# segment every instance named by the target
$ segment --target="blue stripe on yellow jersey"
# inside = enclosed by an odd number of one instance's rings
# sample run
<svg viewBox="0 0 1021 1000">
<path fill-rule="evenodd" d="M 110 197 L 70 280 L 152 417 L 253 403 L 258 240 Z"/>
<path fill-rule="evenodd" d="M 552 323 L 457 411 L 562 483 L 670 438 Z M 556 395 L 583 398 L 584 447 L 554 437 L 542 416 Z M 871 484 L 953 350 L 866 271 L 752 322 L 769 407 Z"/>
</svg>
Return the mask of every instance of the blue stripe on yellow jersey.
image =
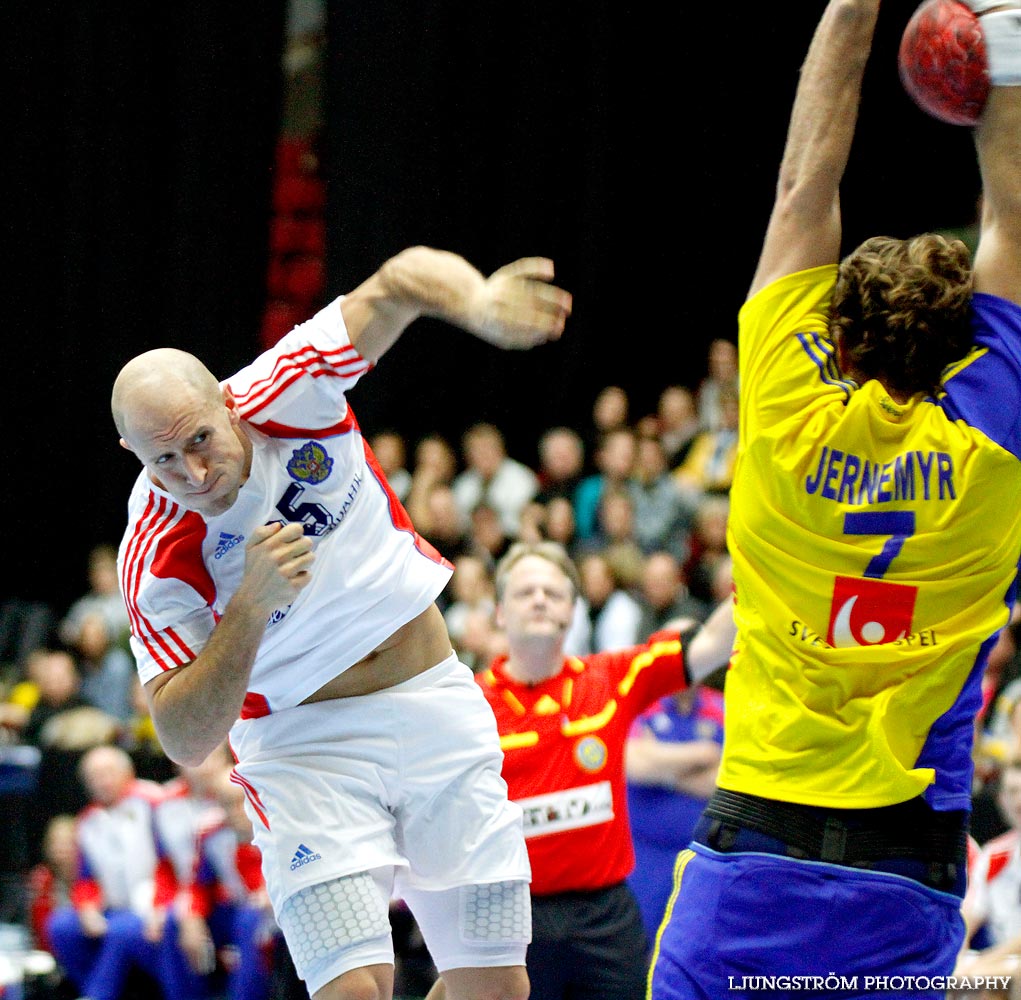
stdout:
<svg viewBox="0 0 1021 1000">
<path fill-rule="evenodd" d="M 727 706 L 721 787 L 765 797 L 830 807 L 865 808 L 900 802 L 921 794 L 937 809 L 968 809 L 971 796 L 971 744 L 984 660 L 1014 601 L 1021 539 L 1021 308 L 991 295 L 973 296 L 974 351 L 944 375 L 945 392 L 935 399 L 920 393 L 904 404 L 894 401 L 876 380 L 859 387 L 841 376 L 827 323 L 837 267 L 828 265 L 789 276 L 764 288 L 743 306 L 738 323 L 742 383 L 740 446 L 731 498 L 729 545 L 734 562 L 738 640 L 726 686 Z"/>
</svg>

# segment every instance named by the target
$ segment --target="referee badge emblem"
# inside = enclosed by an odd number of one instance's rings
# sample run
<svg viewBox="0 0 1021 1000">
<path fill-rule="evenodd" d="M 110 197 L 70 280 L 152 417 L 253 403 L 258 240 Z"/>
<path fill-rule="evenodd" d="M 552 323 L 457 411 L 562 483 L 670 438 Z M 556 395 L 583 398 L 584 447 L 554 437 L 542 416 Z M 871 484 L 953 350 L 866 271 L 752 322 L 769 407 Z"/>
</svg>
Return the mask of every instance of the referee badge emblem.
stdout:
<svg viewBox="0 0 1021 1000">
<path fill-rule="evenodd" d="M 604 742 L 598 737 L 589 735 L 579 740 L 574 749 L 574 755 L 576 762 L 581 769 L 590 773 L 597 772 L 603 768 L 607 759 L 607 748 Z"/>
</svg>

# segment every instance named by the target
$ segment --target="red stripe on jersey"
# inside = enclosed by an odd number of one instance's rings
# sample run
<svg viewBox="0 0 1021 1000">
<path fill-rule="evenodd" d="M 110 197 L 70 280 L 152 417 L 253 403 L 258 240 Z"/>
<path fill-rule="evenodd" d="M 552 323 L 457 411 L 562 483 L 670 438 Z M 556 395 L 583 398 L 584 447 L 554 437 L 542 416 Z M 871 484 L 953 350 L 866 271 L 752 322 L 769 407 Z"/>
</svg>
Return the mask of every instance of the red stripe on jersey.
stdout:
<svg viewBox="0 0 1021 1000">
<path fill-rule="evenodd" d="M 246 418 L 267 406 L 299 378 L 306 375 L 313 377 L 351 377 L 364 373 L 370 366 L 351 345 L 329 353 L 307 346 L 289 355 L 283 355 L 277 360 L 272 373 L 268 378 L 254 384 L 244 394 L 237 397 L 238 408 Z"/>
<path fill-rule="evenodd" d="M 163 634 L 175 643 L 178 648 L 187 658 L 185 662 L 189 662 L 194 658 L 195 654 L 179 635 L 172 627 L 168 627 Z"/>
<path fill-rule="evenodd" d="M 180 511 L 178 506 L 150 492 L 150 498 L 127 552 L 122 582 L 134 634 L 145 646 L 153 660 L 164 670 L 182 666 L 194 659 L 194 653 L 172 628 L 161 633 L 147 620 L 138 607 L 138 594 L 147 557 L 155 542 L 155 552 L 150 570 L 154 576 L 179 579 L 192 586 L 209 604 L 215 595 L 215 589 L 201 561 L 201 542 L 205 534 L 205 526 L 198 514 L 189 511 L 167 530 L 166 526 L 172 523 Z M 199 587 L 186 575 L 168 569 L 182 556 L 189 557 L 193 554 L 187 545 L 195 545 L 188 537 L 196 531 L 196 521 L 202 530 L 198 540 L 198 564 L 209 583 Z M 183 539 L 187 546 L 175 554 L 169 550 Z"/>
<path fill-rule="evenodd" d="M 158 632 L 153 631 L 148 635 L 139 636 L 151 656 L 160 666 L 163 671 L 186 665 L 195 657 L 189 654 L 182 659 Z M 167 661 L 161 658 L 156 646 L 166 654 Z"/>
<path fill-rule="evenodd" d="M 264 717 L 272 713 L 267 698 L 263 695 L 259 693 L 250 691 L 246 693 L 240 716 L 241 720 Z"/>
<path fill-rule="evenodd" d="M 265 827 L 269 830 L 270 826 L 260 799 L 258 793 L 251 784 L 234 770 L 232 770 L 228 780 L 242 787 L 249 801 Z"/>
<path fill-rule="evenodd" d="M 367 464 L 387 496 L 392 523 L 399 530 L 409 532 L 413 537 L 415 547 L 430 560 L 453 570 L 453 565 L 438 552 L 435 547 L 420 535 L 416 531 L 409 515 L 390 486 L 382 469 L 367 442 L 362 440 Z"/>
<path fill-rule="evenodd" d="M 138 594 L 146 560 L 150 549 L 166 525 L 172 522 L 181 508 L 150 492 L 150 499 L 126 554 L 123 588 L 134 634 L 146 647 L 150 655 L 161 669 L 166 670 L 183 665 L 193 657 L 181 660 L 159 635 L 138 608 Z M 159 653 L 161 649 L 166 653 L 166 658 Z"/>
<path fill-rule="evenodd" d="M 153 576 L 164 579 L 178 579 L 193 588 L 209 607 L 213 604 L 216 594 L 215 585 L 202 559 L 202 545 L 207 532 L 207 526 L 200 515 L 192 511 L 186 511 L 178 522 L 160 537 L 149 571 Z"/>
<path fill-rule="evenodd" d="M 273 421 L 257 422 L 249 420 L 253 427 L 270 437 L 279 438 L 316 438 L 336 436 L 357 429 L 358 425 L 349 406 L 347 415 L 342 421 L 328 428 L 296 428 Z"/>
<path fill-rule="evenodd" d="M 274 387 L 286 373 L 302 366 L 313 364 L 319 359 L 325 359 L 324 363 L 339 360 L 349 353 L 353 353 L 357 358 L 357 353 L 350 344 L 332 351 L 322 352 L 312 344 L 306 344 L 297 350 L 286 354 L 281 354 L 276 360 L 270 375 L 251 384 L 245 393 L 238 397 L 239 401 L 254 404 L 256 397 L 266 392 L 272 391 Z"/>
<path fill-rule="evenodd" d="M 290 375 L 275 387 L 272 393 L 264 399 L 257 403 L 250 402 L 247 396 L 238 401 L 238 410 L 243 418 L 248 419 L 268 405 L 288 388 L 307 373 L 301 369 L 295 370 L 289 369 Z"/>
<path fill-rule="evenodd" d="M 134 532 L 126 546 L 124 562 L 121 568 L 121 591 L 125 596 L 127 608 L 133 631 L 137 635 L 140 630 L 138 626 L 139 616 L 135 599 L 137 594 L 137 580 L 138 574 L 135 570 L 135 560 L 140 542 L 140 538 L 144 533 L 143 526 L 151 514 L 156 498 L 154 494 L 150 492 L 147 504 L 142 515 L 136 523 Z"/>
</svg>

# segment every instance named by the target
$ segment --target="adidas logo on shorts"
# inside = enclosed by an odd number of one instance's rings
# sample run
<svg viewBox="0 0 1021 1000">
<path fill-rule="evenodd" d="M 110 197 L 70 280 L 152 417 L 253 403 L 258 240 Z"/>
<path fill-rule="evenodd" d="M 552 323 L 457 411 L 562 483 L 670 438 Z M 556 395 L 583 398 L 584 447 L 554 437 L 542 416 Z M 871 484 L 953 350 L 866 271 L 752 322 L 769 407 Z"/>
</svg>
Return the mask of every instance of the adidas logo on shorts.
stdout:
<svg viewBox="0 0 1021 1000">
<path fill-rule="evenodd" d="M 299 844 L 298 848 L 293 857 L 290 866 L 290 870 L 294 871 L 305 865 L 322 859 L 321 854 L 314 852 L 310 848 L 303 844 Z"/>
</svg>

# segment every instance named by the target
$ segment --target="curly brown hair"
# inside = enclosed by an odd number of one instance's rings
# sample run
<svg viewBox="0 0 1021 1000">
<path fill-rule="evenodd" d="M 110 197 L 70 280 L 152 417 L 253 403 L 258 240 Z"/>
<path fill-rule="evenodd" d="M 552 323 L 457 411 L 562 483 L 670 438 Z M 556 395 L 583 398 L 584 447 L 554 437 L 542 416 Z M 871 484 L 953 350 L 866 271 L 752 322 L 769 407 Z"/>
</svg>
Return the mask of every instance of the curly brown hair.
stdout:
<svg viewBox="0 0 1021 1000">
<path fill-rule="evenodd" d="M 965 355 L 973 342 L 968 318 L 972 289 L 971 254 L 963 242 L 928 233 L 905 240 L 880 236 L 867 240 L 841 261 L 832 304 L 831 333 L 842 350 L 844 362 L 866 378 L 879 378 L 888 389 L 910 395 L 920 391 L 935 393 L 940 389 L 943 369 Z"/>
</svg>

